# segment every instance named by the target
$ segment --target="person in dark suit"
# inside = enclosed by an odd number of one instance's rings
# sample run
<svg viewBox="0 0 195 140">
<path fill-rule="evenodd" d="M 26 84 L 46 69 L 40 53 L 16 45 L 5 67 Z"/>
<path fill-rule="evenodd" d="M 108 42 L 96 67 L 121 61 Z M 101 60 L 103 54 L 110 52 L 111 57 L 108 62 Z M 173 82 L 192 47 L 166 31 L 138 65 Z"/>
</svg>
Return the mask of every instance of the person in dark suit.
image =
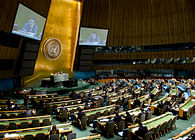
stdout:
<svg viewBox="0 0 195 140">
<path fill-rule="evenodd" d="M 72 99 L 76 99 L 76 95 L 77 96 L 75 91 L 72 91 L 70 95 L 70 96 Z"/>
<path fill-rule="evenodd" d="M 185 102 L 185 98 L 183 94 L 182 94 L 180 98 L 180 100 L 179 104 L 181 104 Z"/>
<path fill-rule="evenodd" d="M 85 115 L 84 111 L 83 113 L 81 108 L 78 113 L 78 119 L 81 119 L 82 116 Z"/>
<path fill-rule="evenodd" d="M 164 105 L 166 105 L 170 106 L 171 105 L 170 101 L 166 100 L 165 99 Z"/>
<path fill-rule="evenodd" d="M 8 106 L 8 108 L 11 108 L 12 107 L 12 103 L 10 99 L 8 99 L 6 103 Z"/>
<path fill-rule="evenodd" d="M 92 108 L 94 108 L 96 104 L 95 103 L 93 100 L 90 106 Z"/>
<path fill-rule="evenodd" d="M 128 127 L 128 123 L 133 123 L 133 121 L 132 117 L 128 111 L 126 113 L 125 119 L 125 123 L 126 129 Z"/>
<path fill-rule="evenodd" d="M 126 111 L 126 115 L 125 120 L 126 122 L 133 123 L 133 121 L 132 117 L 128 111 Z"/>
<path fill-rule="evenodd" d="M 161 108 L 164 106 L 163 101 L 160 101 L 158 104 L 157 108 L 163 109 Z"/>
<path fill-rule="evenodd" d="M 143 138 L 144 136 L 148 131 L 147 127 L 142 125 L 141 121 L 138 121 L 139 129 L 136 131 L 135 132 L 136 136 L 138 136 Z"/>
<path fill-rule="evenodd" d="M 158 115 L 161 111 L 164 105 L 163 101 L 162 100 L 158 103 L 157 108 L 157 113 Z"/>
<path fill-rule="evenodd" d="M 139 107 L 140 107 L 141 102 L 140 101 L 136 96 L 136 100 L 135 98 L 133 105 L 134 105 L 134 108 Z"/>
<path fill-rule="evenodd" d="M 152 102 L 154 99 L 155 95 L 151 93 L 149 93 L 149 97 L 151 100 Z"/>
<path fill-rule="evenodd" d="M 117 111 L 115 118 L 114 116 L 114 121 L 117 126 L 118 124 L 121 120 L 122 119 L 120 115 L 119 117 L 119 113 Z"/>
</svg>

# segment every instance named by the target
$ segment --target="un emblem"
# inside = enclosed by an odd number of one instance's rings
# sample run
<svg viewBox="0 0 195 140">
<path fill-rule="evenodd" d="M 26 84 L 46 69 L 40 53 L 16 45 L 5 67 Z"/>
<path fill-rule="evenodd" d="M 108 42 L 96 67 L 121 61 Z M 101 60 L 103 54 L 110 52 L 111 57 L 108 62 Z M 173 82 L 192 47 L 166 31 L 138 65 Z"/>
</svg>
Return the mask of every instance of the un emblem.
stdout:
<svg viewBox="0 0 195 140">
<path fill-rule="evenodd" d="M 58 39 L 54 38 L 49 38 L 51 39 L 46 40 L 44 44 L 43 51 L 44 56 L 48 59 L 51 60 L 57 59 L 60 55 L 62 50 L 62 46 L 60 41 Z"/>
</svg>

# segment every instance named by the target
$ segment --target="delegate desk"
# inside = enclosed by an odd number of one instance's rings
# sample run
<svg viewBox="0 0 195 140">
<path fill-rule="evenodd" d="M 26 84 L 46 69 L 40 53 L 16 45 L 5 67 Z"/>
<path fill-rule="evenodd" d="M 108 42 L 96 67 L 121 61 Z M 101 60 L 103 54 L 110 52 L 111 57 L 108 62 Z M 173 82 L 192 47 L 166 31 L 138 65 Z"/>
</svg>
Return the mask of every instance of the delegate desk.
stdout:
<svg viewBox="0 0 195 140">
<path fill-rule="evenodd" d="M 132 109 L 132 105 L 133 105 L 135 99 L 131 99 L 129 100 L 128 101 L 128 109 Z M 140 101 L 141 102 L 143 102 L 147 100 L 148 95 L 144 95 L 138 98 Z"/>
<path fill-rule="evenodd" d="M 157 89 L 159 88 L 154 88 L 151 92 L 151 94 L 156 95 L 158 94 L 160 90 Z"/>
<path fill-rule="evenodd" d="M 5 105 L 0 105 L 0 110 L 7 110 L 8 106 L 7 104 L 3 104 Z M 22 109 L 24 109 L 24 107 L 25 109 L 24 104 L 17 104 L 17 108 Z"/>
<path fill-rule="evenodd" d="M 109 99 L 109 105 L 114 104 L 120 99 L 118 98 L 122 99 L 122 97 L 127 98 L 128 99 L 132 97 L 132 95 L 128 94 L 123 94 L 125 95 L 120 95 Z"/>
<path fill-rule="evenodd" d="M 185 118 L 189 119 L 191 115 L 191 113 L 193 113 L 195 109 L 195 98 L 194 100 L 191 96 L 186 102 L 185 100 L 185 103 L 181 105 L 180 104 L 179 111 L 179 117 L 184 118 Z"/>
<path fill-rule="evenodd" d="M 157 128 L 160 124 L 160 126 L 165 123 L 169 123 L 167 122 L 172 121 L 171 124 L 176 122 L 172 120 L 175 120 L 176 118 L 177 117 L 171 114 L 173 113 L 168 112 L 164 114 L 157 117 L 155 117 L 146 121 L 142 122 L 143 125 L 147 126 L 148 130 L 151 130 L 153 128 Z M 128 140 L 132 139 L 129 137 L 131 136 L 133 132 L 135 135 L 135 131 L 137 131 L 139 127 L 138 128 L 138 124 L 134 125 L 128 126 L 129 129 L 128 130 L 129 135 L 128 136 Z"/>
<path fill-rule="evenodd" d="M 58 96 L 58 93 L 51 93 L 47 94 L 43 94 L 37 95 L 39 94 L 35 95 L 28 95 L 29 98 L 36 98 L 34 99 L 39 98 L 45 98 L 54 97 Z"/>
<path fill-rule="evenodd" d="M 74 100 L 70 100 L 57 102 L 45 103 L 46 108 L 48 105 L 49 105 L 54 106 L 52 105 L 60 106 L 65 105 L 69 105 L 78 104 L 82 102 L 81 99 L 76 99 Z"/>
<path fill-rule="evenodd" d="M 87 118 L 88 124 L 90 124 L 90 122 L 94 120 L 94 117 L 92 117 L 98 113 L 99 113 L 98 117 L 100 114 L 100 116 L 104 115 L 104 112 L 107 111 L 108 111 L 106 115 L 110 114 L 108 113 L 111 112 L 112 109 L 114 113 L 115 107 L 115 105 L 110 105 L 112 106 L 108 106 L 92 109 L 82 111 L 86 114 Z M 78 113 L 79 112 L 75 113 L 75 119 L 78 118 Z"/>
<path fill-rule="evenodd" d="M 177 90 L 175 89 L 171 89 L 171 92 L 169 94 L 170 97 L 178 95 L 177 94 Z"/>
<path fill-rule="evenodd" d="M 6 115 L 8 117 L 12 114 L 13 114 L 17 117 L 18 116 L 22 113 L 26 111 L 27 110 L 11 110 L 7 111 L 0 111 L 0 116 L 1 118 L 2 114 Z M 33 113 L 33 115 L 36 115 L 36 109 L 30 109 Z"/>
<path fill-rule="evenodd" d="M 100 134 L 94 134 L 96 135 L 92 135 L 84 137 L 73 139 L 71 140 L 104 140 L 102 139 Z"/>
<path fill-rule="evenodd" d="M 82 100 L 81 102 L 81 99 L 77 99 L 75 100 L 71 100 L 56 102 L 44 103 L 44 107 L 45 111 L 49 114 L 51 114 L 54 106 L 58 107 L 56 108 L 64 106 L 65 107 L 69 105 L 74 105 L 81 104 Z"/>
<path fill-rule="evenodd" d="M 0 131 L 0 134 L 4 134 L 4 138 L 2 138 L 3 140 L 10 139 L 20 139 L 24 138 L 25 135 L 33 135 L 34 137 L 39 133 L 43 133 L 48 136 L 49 134 L 50 136 L 50 130 L 52 126 L 53 125 L 48 125 L 50 126 L 38 127 L 23 129 L 10 130 L 6 131 Z M 72 125 L 70 123 L 67 123 L 63 124 L 57 124 L 56 126 L 59 131 L 60 134 L 64 134 L 71 133 L 73 130 Z"/>
<path fill-rule="evenodd" d="M 41 100 L 45 103 L 46 102 L 57 102 L 70 100 L 71 99 L 67 96 L 61 96 L 59 97 L 44 98 L 40 98 L 35 100 L 38 102 L 42 101 Z"/>
<path fill-rule="evenodd" d="M 49 119 L 51 123 L 51 116 L 49 115 L 43 115 L 45 116 L 40 116 L 30 117 L 18 118 L 4 119 L 0 119 L 0 125 L 9 126 L 10 123 L 16 123 L 16 125 L 19 125 L 23 122 L 28 122 L 28 124 L 32 124 L 32 121 L 35 120 L 39 120 L 40 124 L 43 123 L 44 118 L 45 119 Z"/>
<path fill-rule="evenodd" d="M 135 95 L 136 94 L 140 94 L 142 90 L 143 92 L 144 88 L 140 87 L 138 89 L 134 90 Z"/>
<path fill-rule="evenodd" d="M 195 97 L 195 90 L 191 90 L 191 95 L 194 99 Z"/>
<path fill-rule="evenodd" d="M 58 106 L 57 108 L 58 112 L 59 112 L 61 108 L 66 108 L 67 109 L 69 113 L 78 111 L 80 109 L 84 109 L 84 108 L 86 104 L 87 103 L 83 103 L 81 104 L 72 105 L 66 106 Z M 95 108 L 97 108 L 99 104 L 99 102 L 97 101 L 95 101 L 96 104 Z M 89 108 L 90 108 L 91 102 L 88 103 Z"/>
<path fill-rule="evenodd" d="M 170 101 L 171 99 L 171 97 L 164 96 L 164 97 L 158 100 L 151 103 L 151 107 L 152 113 L 155 113 L 156 110 L 159 102 L 163 101 L 164 104 L 165 100 L 166 100 Z"/>
<path fill-rule="evenodd" d="M 195 132 L 195 125 L 191 126 L 193 127 L 188 128 L 184 131 L 183 131 L 175 136 L 172 137 L 173 140 L 180 139 L 178 138 L 187 139 L 190 134 L 190 133 Z"/>
<path fill-rule="evenodd" d="M 106 126 L 106 122 L 108 122 L 110 118 L 112 121 L 116 115 L 117 114 L 113 114 L 113 115 L 106 116 L 102 116 L 97 118 L 97 131 L 100 131 L 100 129 Z M 132 110 L 128 110 L 128 111 L 132 117 L 132 119 L 140 114 L 141 112 L 140 108 L 136 108 Z M 119 113 L 120 116 L 126 116 L 126 111 Z"/>
<path fill-rule="evenodd" d="M 55 83 L 58 82 L 68 81 L 69 79 L 69 74 L 65 73 L 61 73 L 63 74 L 55 74 L 50 76 L 50 80 Z"/>
<path fill-rule="evenodd" d="M 108 106 L 102 107 L 91 109 L 85 110 L 83 111 L 86 115 L 88 117 L 93 114 L 95 114 L 99 112 L 101 113 L 99 114 L 103 114 L 104 112 L 104 111 L 108 110 L 108 112 L 113 109 L 115 109 L 115 105 L 112 105 Z M 76 112 L 76 119 L 78 117 Z"/>
<path fill-rule="evenodd" d="M 8 100 L 7 99 L 4 99 L 0 100 L 0 105 L 8 104 L 7 103 Z M 14 99 L 10 99 L 10 102 L 13 104 L 15 104 L 15 100 Z"/>
<path fill-rule="evenodd" d="M 87 93 L 94 92 L 95 89 L 85 89 L 83 90 L 76 91 L 75 90 L 76 94 Z"/>
<path fill-rule="evenodd" d="M 84 109 L 85 105 L 85 103 L 81 104 L 74 105 L 64 106 L 58 106 L 57 109 L 58 113 L 59 112 L 61 108 L 65 108 L 69 111 L 67 112 L 71 112 L 75 110 L 76 111 L 78 111 L 78 109 Z M 91 103 L 88 103 L 89 106 Z"/>
</svg>

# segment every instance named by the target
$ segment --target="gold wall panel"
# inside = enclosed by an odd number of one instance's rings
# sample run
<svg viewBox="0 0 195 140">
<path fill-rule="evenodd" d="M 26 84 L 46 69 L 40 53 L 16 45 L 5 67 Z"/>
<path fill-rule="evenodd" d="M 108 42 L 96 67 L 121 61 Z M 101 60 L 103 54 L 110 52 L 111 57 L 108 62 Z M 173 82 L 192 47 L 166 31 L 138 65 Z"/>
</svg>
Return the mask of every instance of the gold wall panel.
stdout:
<svg viewBox="0 0 195 140">
<path fill-rule="evenodd" d="M 72 0 L 52 0 L 51 3 L 44 32 L 37 59 L 33 76 L 30 76 L 24 77 L 23 86 L 27 86 L 30 85 L 44 77 L 48 77 L 51 73 L 55 73 L 61 71 L 61 72 L 65 72 L 70 74 L 70 78 L 73 74 L 72 69 L 74 59 L 74 55 L 77 43 L 78 34 L 80 22 L 81 12 L 81 2 L 79 2 Z M 58 39 L 61 43 L 62 46 L 62 50 L 61 54 L 57 59 L 53 60 L 49 60 L 44 56 L 43 52 L 42 52 L 45 41 L 49 39 L 50 38 L 54 38 Z"/>
</svg>

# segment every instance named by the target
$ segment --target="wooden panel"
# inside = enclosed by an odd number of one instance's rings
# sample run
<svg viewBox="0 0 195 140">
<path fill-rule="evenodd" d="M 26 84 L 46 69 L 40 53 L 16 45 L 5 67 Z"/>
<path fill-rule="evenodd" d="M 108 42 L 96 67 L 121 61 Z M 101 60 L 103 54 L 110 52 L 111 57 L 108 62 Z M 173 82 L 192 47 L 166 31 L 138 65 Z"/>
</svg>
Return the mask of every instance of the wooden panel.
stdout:
<svg viewBox="0 0 195 140">
<path fill-rule="evenodd" d="M 95 55 L 94 60 L 117 60 L 134 59 L 143 59 L 160 58 L 179 58 L 190 57 L 194 57 L 195 55 L 195 50 L 177 50 L 175 51 L 168 51 L 152 52 L 139 52 L 123 53 L 96 53 L 95 52 L 94 57 Z M 99 57 L 96 57 L 97 56 Z"/>
<path fill-rule="evenodd" d="M 182 64 L 178 65 L 170 64 L 162 64 L 164 65 L 158 64 L 150 64 L 146 65 L 144 64 L 140 64 L 138 65 L 109 65 L 97 66 L 93 66 L 93 69 L 96 70 L 116 70 L 123 69 L 121 70 L 128 69 L 151 69 L 149 70 L 154 69 L 169 69 L 184 70 L 194 70 L 195 68 L 195 64 Z"/>
<path fill-rule="evenodd" d="M 87 26 L 105 28 L 109 28 L 108 46 L 116 46 L 145 45 L 166 44 L 186 42 L 195 42 L 195 7 L 194 9 L 195 1 L 193 0 L 131 0 L 85 0 L 82 19 L 81 26 Z"/>
</svg>

